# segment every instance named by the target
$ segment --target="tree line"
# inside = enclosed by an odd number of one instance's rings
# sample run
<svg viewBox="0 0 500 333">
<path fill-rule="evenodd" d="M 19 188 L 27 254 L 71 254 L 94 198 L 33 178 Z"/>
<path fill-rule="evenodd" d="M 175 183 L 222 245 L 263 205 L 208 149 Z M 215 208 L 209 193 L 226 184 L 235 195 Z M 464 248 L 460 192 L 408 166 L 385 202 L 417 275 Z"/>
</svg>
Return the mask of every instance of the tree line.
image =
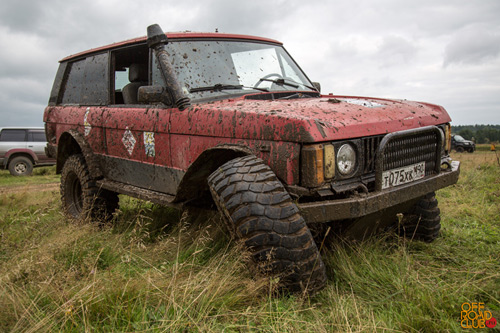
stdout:
<svg viewBox="0 0 500 333">
<path fill-rule="evenodd" d="M 468 140 L 472 140 L 479 144 L 484 143 L 496 142 L 496 143 L 500 142 L 500 125 L 459 125 L 455 126 L 452 126 L 452 133 L 457 134 Z"/>
</svg>

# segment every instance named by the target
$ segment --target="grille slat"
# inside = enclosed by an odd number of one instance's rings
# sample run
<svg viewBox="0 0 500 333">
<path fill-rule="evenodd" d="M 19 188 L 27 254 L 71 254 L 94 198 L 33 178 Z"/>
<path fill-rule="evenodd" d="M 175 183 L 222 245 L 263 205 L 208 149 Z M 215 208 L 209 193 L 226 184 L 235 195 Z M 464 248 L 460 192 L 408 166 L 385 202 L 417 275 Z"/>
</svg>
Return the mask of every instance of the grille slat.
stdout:
<svg viewBox="0 0 500 333">
<path fill-rule="evenodd" d="M 374 137 L 362 138 L 363 142 L 364 158 L 365 156 L 364 163 L 364 174 L 375 172 L 375 166 L 376 152 L 380 143 L 384 136 L 376 136 Z"/>
</svg>

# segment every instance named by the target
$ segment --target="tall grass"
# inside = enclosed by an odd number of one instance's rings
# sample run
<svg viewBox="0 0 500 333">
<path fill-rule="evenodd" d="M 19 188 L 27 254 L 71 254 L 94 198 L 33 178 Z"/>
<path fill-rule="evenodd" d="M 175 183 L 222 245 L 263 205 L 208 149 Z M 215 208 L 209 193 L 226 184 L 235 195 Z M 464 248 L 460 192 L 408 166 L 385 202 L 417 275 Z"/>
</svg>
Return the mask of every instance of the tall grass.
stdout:
<svg viewBox="0 0 500 333">
<path fill-rule="evenodd" d="M 124 197 L 120 197 L 121 208 L 110 225 L 102 226 L 87 224 L 77 225 L 67 222 L 61 214 L 58 192 L 0 194 L 0 331 L 178 331 L 187 332 L 210 331 L 259 331 L 275 332 L 388 331 L 403 332 L 460 331 L 460 307 L 463 302 L 484 302 L 495 318 L 500 319 L 500 168 L 489 151 L 471 154 L 458 154 L 454 157 L 462 160 L 462 172 L 459 184 L 437 192 L 442 214 L 442 236 L 432 244 L 413 242 L 390 235 L 380 235 L 361 243 L 338 242 L 323 253 L 329 279 L 326 289 L 310 298 L 299 295 L 275 295 L 273 287 L 277 281 L 253 276 L 246 266 L 246 254 L 228 238 L 219 216 L 215 214 L 198 215 L 197 219 L 177 211 Z"/>
</svg>

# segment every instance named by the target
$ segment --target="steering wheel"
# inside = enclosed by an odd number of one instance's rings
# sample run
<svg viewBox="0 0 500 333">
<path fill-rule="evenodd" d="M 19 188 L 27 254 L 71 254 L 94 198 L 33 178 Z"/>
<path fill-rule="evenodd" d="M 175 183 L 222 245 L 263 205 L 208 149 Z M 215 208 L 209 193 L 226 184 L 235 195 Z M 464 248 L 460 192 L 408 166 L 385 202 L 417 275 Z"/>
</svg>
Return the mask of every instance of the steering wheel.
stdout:
<svg viewBox="0 0 500 333">
<path fill-rule="evenodd" d="M 276 73 L 270 73 L 259 79 L 259 81 L 252 87 L 256 88 L 263 82 L 268 79 L 272 77 L 278 77 L 276 78 L 281 79 L 284 77 L 280 74 Z"/>
</svg>

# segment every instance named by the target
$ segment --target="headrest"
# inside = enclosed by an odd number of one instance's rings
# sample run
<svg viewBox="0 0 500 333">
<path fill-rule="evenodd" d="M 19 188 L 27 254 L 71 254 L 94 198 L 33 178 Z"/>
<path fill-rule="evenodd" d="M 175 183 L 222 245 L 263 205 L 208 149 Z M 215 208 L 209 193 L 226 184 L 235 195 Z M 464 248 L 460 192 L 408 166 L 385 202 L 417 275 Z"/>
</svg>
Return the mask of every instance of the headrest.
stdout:
<svg viewBox="0 0 500 333">
<path fill-rule="evenodd" d="M 129 70 L 129 81 L 132 82 L 147 82 L 148 80 L 148 72 L 147 65 L 143 64 L 135 63 L 130 65 Z"/>
</svg>

